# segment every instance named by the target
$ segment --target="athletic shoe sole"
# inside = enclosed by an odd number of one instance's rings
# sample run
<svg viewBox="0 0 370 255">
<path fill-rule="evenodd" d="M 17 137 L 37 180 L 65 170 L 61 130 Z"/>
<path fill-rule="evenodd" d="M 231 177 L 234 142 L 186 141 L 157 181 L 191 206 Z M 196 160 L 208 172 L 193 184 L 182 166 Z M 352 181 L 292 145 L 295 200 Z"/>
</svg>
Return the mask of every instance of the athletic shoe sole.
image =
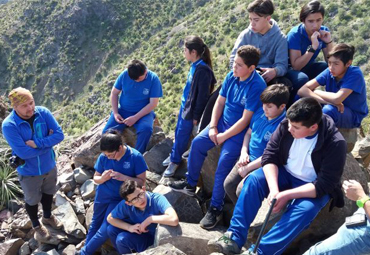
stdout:
<svg viewBox="0 0 370 255">
<path fill-rule="evenodd" d="M 216 226 L 222 218 L 222 213 L 216 220 L 215 224 L 214 224 L 210 226 L 205 226 L 201 224 L 200 225 L 201 228 L 208 230 L 213 229 L 215 226 L 216 228 Z"/>
<path fill-rule="evenodd" d="M 171 188 L 172 190 L 176 192 L 182 193 L 187 195 L 190 196 L 194 197 L 195 196 L 195 192 L 184 189 L 176 189 L 172 187 Z"/>
</svg>

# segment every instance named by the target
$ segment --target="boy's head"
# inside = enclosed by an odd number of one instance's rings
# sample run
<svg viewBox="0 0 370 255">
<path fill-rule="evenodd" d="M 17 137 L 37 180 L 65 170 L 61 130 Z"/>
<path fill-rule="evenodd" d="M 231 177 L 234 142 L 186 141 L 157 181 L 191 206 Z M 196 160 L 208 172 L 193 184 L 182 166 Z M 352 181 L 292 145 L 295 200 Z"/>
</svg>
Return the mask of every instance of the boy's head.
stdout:
<svg viewBox="0 0 370 255">
<path fill-rule="evenodd" d="M 127 67 L 129 77 L 133 80 L 139 82 L 144 80 L 147 72 L 145 64 L 142 61 L 138 60 L 135 59 L 130 61 Z"/>
<path fill-rule="evenodd" d="M 324 6 L 318 1 L 316 0 L 312 1 L 311 1 L 302 7 L 301 10 L 299 18 L 301 22 L 305 23 L 306 19 L 309 15 L 318 13 L 321 14 L 322 18 L 324 18 L 325 12 Z"/>
<path fill-rule="evenodd" d="M 137 181 L 127 180 L 121 185 L 120 190 L 120 196 L 124 199 L 126 204 L 140 209 L 144 209 L 146 207 L 147 201 L 145 189 L 145 187 L 141 188 L 137 186 Z"/>
<path fill-rule="evenodd" d="M 34 114 L 35 108 L 35 104 L 33 96 L 29 90 L 22 87 L 19 87 L 14 89 L 9 93 L 8 97 L 14 110 L 15 110 L 19 117 L 20 117 L 24 119 L 30 119 Z"/>
<path fill-rule="evenodd" d="M 322 109 L 320 103 L 316 99 L 310 98 L 302 98 L 293 104 L 288 110 L 286 115 L 289 122 L 289 131 L 293 137 L 297 139 L 306 137 L 315 134 L 321 121 L 322 115 Z"/>
<path fill-rule="evenodd" d="M 255 47 L 251 45 L 244 45 L 238 48 L 236 56 L 234 60 L 233 68 L 234 76 L 242 78 L 247 77 L 253 72 L 258 64 L 260 57 L 260 50 Z"/>
<path fill-rule="evenodd" d="M 249 4 L 247 9 L 249 13 L 250 26 L 254 32 L 265 34 L 270 28 L 269 23 L 272 15 L 274 11 L 274 5 L 271 0 L 255 0 Z"/>
<path fill-rule="evenodd" d="M 329 60 L 332 56 L 333 57 L 339 60 L 343 63 L 343 65 L 349 64 L 350 66 L 352 63 L 353 58 L 355 51 L 355 47 L 344 43 L 340 43 L 340 44 L 335 45 L 332 49 L 328 54 L 328 58 Z"/>
<path fill-rule="evenodd" d="M 285 108 L 289 100 L 289 91 L 287 87 L 283 84 L 274 84 L 269 86 L 262 92 L 262 93 L 260 97 L 261 101 L 263 104 L 263 109 L 265 113 L 265 116 L 269 119 L 273 119 L 281 114 Z"/>
</svg>

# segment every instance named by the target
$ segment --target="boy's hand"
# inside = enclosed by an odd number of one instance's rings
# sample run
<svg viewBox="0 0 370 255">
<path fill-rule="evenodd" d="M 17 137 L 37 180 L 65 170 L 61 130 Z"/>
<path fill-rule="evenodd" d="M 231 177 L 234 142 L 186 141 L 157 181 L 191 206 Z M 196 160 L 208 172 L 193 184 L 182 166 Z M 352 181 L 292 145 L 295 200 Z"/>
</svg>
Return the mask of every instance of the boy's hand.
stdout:
<svg viewBox="0 0 370 255">
<path fill-rule="evenodd" d="M 140 229 L 140 224 L 136 224 L 134 225 L 130 225 L 130 227 L 128 229 L 129 232 L 132 233 L 141 234 Z"/>
<path fill-rule="evenodd" d="M 124 120 L 123 121 L 124 124 L 130 127 L 134 125 L 137 121 L 137 118 L 135 116 L 131 116 L 129 117 Z"/>
<path fill-rule="evenodd" d="M 34 148 L 37 148 L 37 146 L 33 140 L 29 140 L 25 142 L 27 146 Z"/>
<path fill-rule="evenodd" d="M 249 154 L 246 152 L 244 152 L 242 151 L 239 159 L 237 163 L 239 167 L 247 165 L 250 161 L 249 158 Z"/>
<path fill-rule="evenodd" d="M 117 123 L 123 124 L 124 120 L 124 119 L 119 113 L 115 113 L 114 116 L 115 119 Z"/>
<path fill-rule="evenodd" d="M 49 136 L 53 134 L 54 132 L 51 128 L 49 131 Z"/>
<path fill-rule="evenodd" d="M 289 200 L 288 196 L 286 196 L 284 192 L 280 192 L 274 197 L 276 198 L 276 202 L 275 204 L 272 212 L 274 213 L 278 213 L 279 212 L 285 208 Z M 272 199 L 271 200 L 272 202 Z"/>
<path fill-rule="evenodd" d="M 145 233 L 149 231 L 148 229 L 147 231 L 147 227 L 152 223 L 151 216 L 150 216 L 144 220 L 140 225 L 139 229 L 141 233 Z"/>
<path fill-rule="evenodd" d="M 216 143 L 217 141 L 216 145 L 219 145 L 223 143 L 226 139 L 225 135 L 223 134 L 225 133 L 218 133 L 216 137 Z"/>
<path fill-rule="evenodd" d="M 347 198 L 354 201 L 358 200 L 366 196 L 366 195 L 360 183 L 354 180 L 347 180 L 349 181 L 344 181 L 342 187 Z"/>
<path fill-rule="evenodd" d="M 319 31 L 320 35 L 320 39 L 327 44 L 328 43 L 332 41 L 331 35 L 329 31 L 321 30 Z"/>
<path fill-rule="evenodd" d="M 271 205 L 271 203 L 274 197 L 275 199 L 276 197 L 279 192 L 279 190 L 273 191 L 275 190 L 271 190 L 267 198 L 268 200 L 269 205 Z"/>
<path fill-rule="evenodd" d="M 340 113 L 343 114 L 344 112 L 344 107 L 343 103 L 341 103 L 336 105 L 335 105 Z"/>
<path fill-rule="evenodd" d="M 111 169 L 107 170 L 106 170 L 102 173 L 101 178 L 105 181 L 107 181 L 111 179 L 111 174 L 113 170 Z"/>
<path fill-rule="evenodd" d="M 241 166 L 238 168 L 238 172 L 241 177 L 244 178 L 250 171 L 248 167 L 248 165 L 244 165 L 246 166 Z"/>
<path fill-rule="evenodd" d="M 312 46 L 313 49 L 317 50 L 318 46 L 319 48 L 319 43 L 318 39 L 320 36 L 320 32 L 316 31 L 312 34 L 311 38 Z"/>
<path fill-rule="evenodd" d="M 217 127 L 213 127 L 215 128 L 209 129 L 209 136 L 212 142 L 216 145 L 218 145 L 217 142 L 217 136 L 218 132 Z"/>
<path fill-rule="evenodd" d="M 123 174 L 112 170 L 111 175 L 110 173 L 111 178 L 119 181 L 124 181 L 128 178 L 125 177 L 127 176 Z"/>
<path fill-rule="evenodd" d="M 263 72 L 262 76 L 263 78 L 266 82 L 267 83 L 271 81 L 272 79 L 276 77 L 276 72 L 275 68 L 261 68 L 261 69 Z"/>
</svg>

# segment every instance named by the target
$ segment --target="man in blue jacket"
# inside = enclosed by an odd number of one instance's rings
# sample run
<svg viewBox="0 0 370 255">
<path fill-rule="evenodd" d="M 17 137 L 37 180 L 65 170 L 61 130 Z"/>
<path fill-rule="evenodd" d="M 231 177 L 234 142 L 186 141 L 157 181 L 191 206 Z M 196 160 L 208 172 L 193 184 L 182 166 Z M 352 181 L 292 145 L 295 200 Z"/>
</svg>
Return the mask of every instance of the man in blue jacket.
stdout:
<svg viewBox="0 0 370 255">
<path fill-rule="evenodd" d="M 61 128 L 49 110 L 40 106 L 36 106 L 32 95 L 30 91 L 22 87 L 18 87 L 10 92 L 8 97 L 13 108 L 12 112 L 7 116 L 2 125 L 2 131 L 5 138 L 12 149 L 19 162 L 17 169 L 21 186 L 24 193 L 25 207 L 35 231 L 35 239 L 39 241 L 48 239 L 50 235 L 48 231 L 43 225 L 44 223 L 57 229 L 63 226 L 51 213 L 53 197 L 56 191 L 57 173 L 55 158 L 55 154 L 53 150 L 53 146 L 61 142 L 64 138 Z M 42 225 L 38 219 L 38 202 L 42 204 L 43 212 Z"/>
</svg>

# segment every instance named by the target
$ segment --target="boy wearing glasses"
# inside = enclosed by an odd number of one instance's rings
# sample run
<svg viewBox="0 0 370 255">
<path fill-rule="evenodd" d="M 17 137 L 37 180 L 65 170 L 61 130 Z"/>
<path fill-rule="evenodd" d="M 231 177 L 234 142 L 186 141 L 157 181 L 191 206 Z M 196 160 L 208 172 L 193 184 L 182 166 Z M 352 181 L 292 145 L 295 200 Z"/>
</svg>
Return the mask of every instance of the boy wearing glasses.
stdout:
<svg viewBox="0 0 370 255">
<path fill-rule="evenodd" d="M 179 222 L 178 216 L 166 198 L 162 195 L 145 191 L 145 186 L 139 188 L 135 181 L 128 180 L 120 188 L 120 195 L 123 199 L 108 216 L 107 220 L 111 225 L 108 226 L 108 234 L 113 244 L 119 253 L 120 254 L 128 254 L 136 252 L 141 252 L 145 250 L 154 243 L 154 237 L 157 224 L 161 224 L 173 226 L 177 226 Z"/>
</svg>

